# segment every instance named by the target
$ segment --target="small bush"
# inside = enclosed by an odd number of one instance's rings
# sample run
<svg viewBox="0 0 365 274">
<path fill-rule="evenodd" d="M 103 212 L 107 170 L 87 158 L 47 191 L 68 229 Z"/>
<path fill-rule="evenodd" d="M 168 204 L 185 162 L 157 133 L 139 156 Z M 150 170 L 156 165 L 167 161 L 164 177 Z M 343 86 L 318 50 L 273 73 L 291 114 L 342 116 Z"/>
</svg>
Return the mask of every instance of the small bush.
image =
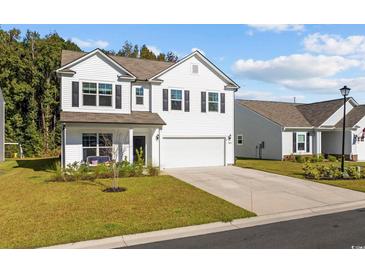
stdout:
<svg viewBox="0 0 365 274">
<path fill-rule="evenodd" d="M 328 155 L 328 160 L 331 162 L 337 162 L 337 157 L 333 155 Z"/>
<path fill-rule="evenodd" d="M 346 171 L 350 178 L 356 179 L 360 179 L 361 177 L 361 173 L 360 168 L 352 166 L 351 167 L 347 167 L 346 170 Z"/>
<path fill-rule="evenodd" d="M 323 179 L 331 180 L 336 179 L 357 179 L 364 178 L 365 173 L 358 167 L 348 167 L 346 168 L 344 173 L 342 173 L 340 169 L 337 165 L 333 164 L 328 165 L 322 164 L 314 164 L 307 162 L 303 167 L 305 178 L 318 180 Z"/>
<path fill-rule="evenodd" d="M 312 165 L 306 162 L 303 168 L 305 176 L 305 178 L 319 180 L 321 175 L 319 169 L 315 167 Z"/>
<path fill-rule="evenodd" d="M 150 176 L 158 176 L 160 172 L 160 169 L 157 167 L 153 167 L 152 165 L 148 165 L 147 169 L 149 177 Z"/>
<path fill-rule="evenodd" d="M 295 161 L 299 163 L 304 163 L 305 162 L 305 158 L 301 155 L 296 155 L 295 157 Z"/>
</svg>

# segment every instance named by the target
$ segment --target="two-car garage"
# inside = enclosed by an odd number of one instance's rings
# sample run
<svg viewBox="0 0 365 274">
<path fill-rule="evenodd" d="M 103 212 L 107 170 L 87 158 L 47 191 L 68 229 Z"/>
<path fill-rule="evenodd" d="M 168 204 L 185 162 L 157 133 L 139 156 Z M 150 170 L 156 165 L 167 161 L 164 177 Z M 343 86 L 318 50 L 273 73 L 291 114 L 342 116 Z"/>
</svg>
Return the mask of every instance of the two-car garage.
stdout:
<svg viewBox="0 0 365 274">
<path fill-rule="evenodd" d="M 224 137 L 162 137 L 160 145 L 160 159 L 162 168 L 194 167 L 213 166 L 224 166 L 226 162 L 225 156 L 226 154 L 226 141 Z"/>
</svg>

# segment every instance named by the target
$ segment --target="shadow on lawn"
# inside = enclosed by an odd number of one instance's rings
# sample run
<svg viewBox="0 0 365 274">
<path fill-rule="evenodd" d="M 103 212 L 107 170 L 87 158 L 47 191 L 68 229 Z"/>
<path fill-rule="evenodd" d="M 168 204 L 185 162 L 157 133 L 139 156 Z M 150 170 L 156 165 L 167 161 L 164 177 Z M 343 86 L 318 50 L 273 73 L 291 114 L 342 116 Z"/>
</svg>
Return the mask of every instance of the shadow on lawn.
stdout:
<svg viewBox="0 0 365 274">
<path fill-rule="evenodd" d="M 42 158 L 40 159 L 22 159 L 16 160 L 18 167 L 25 168 L 33 169 L 35 171 L 52 171 L 56 169 L 57 162 L 58 163 L 60 162 L 59 158 Z"/>
</svg>

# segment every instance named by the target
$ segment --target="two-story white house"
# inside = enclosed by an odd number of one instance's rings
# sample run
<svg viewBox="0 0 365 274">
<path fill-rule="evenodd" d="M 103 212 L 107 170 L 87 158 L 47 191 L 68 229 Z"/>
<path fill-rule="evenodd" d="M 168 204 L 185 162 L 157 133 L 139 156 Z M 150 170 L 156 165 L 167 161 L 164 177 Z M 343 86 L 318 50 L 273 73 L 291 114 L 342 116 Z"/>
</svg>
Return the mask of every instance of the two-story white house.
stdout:
<svg viewBox="0 0 365 274">
<path fill-rule="evenodd" d="M 60 121 L 62 125 L 62 138 L 61 157 L 63 166 L 75 162 L 87 161 L 94 156 L 105 156 L 114 157 L 119 161 L 126 159 L 131 162 L 136 158 L 136 150 L 142 148 L 145 162 L 161 168 L 215 166 L 234 164 L 234 95 L 239 86 L 197 50 L 175 63 L 107 55 L 97 49 L 88 53 L 69 51 L 62 51 L 61 67 L 56 71 L 61 80 L 61 104 Z"/>
</svg>

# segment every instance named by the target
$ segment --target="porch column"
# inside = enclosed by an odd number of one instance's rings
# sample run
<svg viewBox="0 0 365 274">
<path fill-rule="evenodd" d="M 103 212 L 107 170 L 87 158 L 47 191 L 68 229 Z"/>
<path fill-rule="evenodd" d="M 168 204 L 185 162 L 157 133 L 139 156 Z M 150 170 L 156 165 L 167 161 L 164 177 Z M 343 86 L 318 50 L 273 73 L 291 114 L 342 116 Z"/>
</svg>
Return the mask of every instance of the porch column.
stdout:
<svg viewBox="0 0 365 274">
<path fill-rule="evenodd" d="M 129 128 L 129 162 L 132 163 L 133 163 L 134 158 L 133 143 L 133 128 Z"/>
<path fill-rule="evenodd" d="M 315 131 L 314 150 L 314 154 L 320 154 L 322 153 L 321 148 L 322 144 L 321 143 L 321 131 L 317 131 L 316 133 Z"/>
<path fill-rule="evenodd" d="M 66 144 L 66 124 L 62 124 L 61 139 L 61 167 L 64 168 L 65 168 L 66 164 L 65 158 L 66 148 L 65 150 Z"/>
</svg>

